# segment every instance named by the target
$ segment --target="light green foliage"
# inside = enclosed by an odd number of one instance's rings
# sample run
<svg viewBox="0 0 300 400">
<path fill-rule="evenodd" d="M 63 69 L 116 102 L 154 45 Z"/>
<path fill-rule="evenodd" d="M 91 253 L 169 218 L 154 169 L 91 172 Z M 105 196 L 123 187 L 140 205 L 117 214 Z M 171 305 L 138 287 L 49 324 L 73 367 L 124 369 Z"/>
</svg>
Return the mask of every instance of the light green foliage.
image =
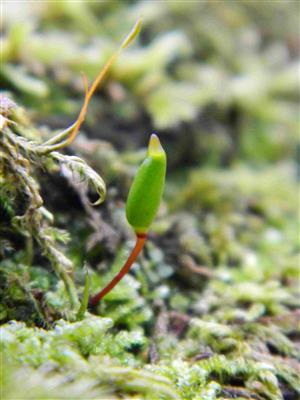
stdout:
<svg viewBox="0 0 300 400">
<path fill-rule="evenodd" d="M 90 167 L 86 163 L 86 162 L 78 157 L 72 156 L 63 155 L 56 152 L 51 152 L 51 158 L 59 163 L 61 168 L 64 175 L 70 175 L 70 177 L 75 184 L 85 183 L 86 187 L 91 186 L 95 191 L 98 195 L 98 199 L 92 205 L 97 205 L 101 204 L 104 200 L 106 195 L 106 189 L 105 184 L 102 178 Z"/>
<path fill-rule="evenodd" d="M 139 349 L 139 355 L 147 342 L 141 331 L 133 329 L 131 332 L 121 331 L 115 335 L 109 332 L 112 326 L 112 320 L 88 315 L 82 322 L 72 323 L 58 320 L 53 330 L 47 331 L 40 329 L 27 328 L 24 323 L 14 323 L 1 326 L 1 346 L 2 356 L 9 366 L 15 366 L 19 363 L 32 367 L 39 368 L 40 372 L 31 372 L 31 378 L 28 383 L 29 389 L 33 378 L 36 386 L 42 390 L 41 380 L 49 383 L 56 380 L 64 391 L 68 388 L 61 378 L 70 374 L 75 378 L 79 389 L 87 382 L 90 389 L 94 389 L 99 396 L 106 391 L 109 382 L 113 382 L 108 393 L 112 395 L 121 390 L 131 395 L 137 390 L 146 399 L 151 398 L 182 399 L 196 399 L 201 398 L 214 399 L 225 390 L 230 379 L 243 379 L 245 383 L 244 393 L 248 395 L 252 393 L 261 393 L 264 398 L 277 400 L 281 398 L 278 385 L 278 377 L 288 381 L 296 391 L 299 384 L 296 374 L 290 366 L 283 361 L 280 362 L 254 350 L 258 339 L 263 339 L 253 324 L 255 331 L 245 347 L 238 347 L 239 356 L 234 356 L 235 351 L 232 346 L 226 356 L 216 354 L 225 350 L 220 344 L 227 339 L 238 335 L 228 327 L 212 323 L 206 323 L 199 320 L 192 321 L 186 340 L 179 342 L 173 350 L 174 353 L 169 360 L 163 360 L 157 365 L 144 365 L 144 371 L 136 368 L 142 366 L 142 358 L 138 359 L 130 351 Z M 193 355 L 190 351 L 193 346 L 195 352 L 199 351 L 199 338 L 202 346 L 209 346 L 215 354 L 206 359 L 194 363 L 178 358 L 183 350 L 190 360 Z M 10 377 L 4 387 L 8 392 L 7 398 L 11 398 L 12 393 L 18 393 L 9 386 Z M 30 369 L 17 370 L 13 373 L 11 369 L 9 374 L 28 374 Z M 247 335 L 252 335 L 246 324 L 240 331 Z M 49 366 L 43 371 L 40 367 L 44 364 Z M 254 347 L 250 352 L 249 345 Z M 96 381 L 100 387 L 96 389 Z M 170 340 L 165 336 L 164 341 Z M 212 375 L 216 381 L 211 380 Z"/>
<path fill-rule="evenodd" d="M 162 249 L 150 240 L 146 247 L 146 253 L 113 292 L 108 294 L 100 306 L 101 318 L 86 313 L 83 321 L 72 323 L 61 320 L 51 326 L 51 322 L 61 316 L 70 318 L 70 307 L 64 283 L 40 266 L 26 264 L 26 253 L 18 251 L 11 260 L 5 260 L 0 264 L 1 280 L 1 294 L 5 301 L 0 314 L 3 321 L 14 319 L 27 319 L 29 324 L 37 323 L 51 329 L 30 328 L 21 323 L 3 324 L 1 337 L 5 363 L 8 367 L 5 389 L 8 399 L 19 395 L 18 390 L 8 383 L 19 376 L 26 377 L 28 388 L 37 398 L 44 395 L 45 387 L 57 383 L 60 393 L 74 393 L 74 398 L 85 390 L 90 390 L 92 398 L 118 398 L 118 392 L 134 397 L 137 392 L 142 399 L 211 399 L 236 397 L 275 400 L 282 399 L 281 387 L 283 383 L 296 397 L 299 389 L 299 380 L 294 364 L 300 356 L 292 337 L 299 332 L 298 315 L 292 310 L 298 305 L 297 292 L 294 279 L 297 275 L 294 250 L 296 222 L 292 214 L 296 204 L 292 164 L 283 163 L 275 168 L 262 168 L 259 176 L 247 167 L 239 166 L 226 171 L 210 170 L 194 170 L 186 176 L 184 188 L 179 181 L 179 188 L 171 179 L 166 198 L 173 215 L 166 214 L 158 224 L 153 223 L 153 231 L 161 232 L 171 240 L 172 248 L 167 242 Z M 106 268 L 100 273 L 89 268 L 91 290 L 104 286 L 118 270 L 131 247 L 130 242 L 116 254 L 114 264 L 104 260 Z M 78 261 L 78 233 L 74 230 L 76 249 L 70 252 L 75 261 L 77 280 L 81 281 L 83 292 L 84 274 Z M 201 275 L 188 269 L 186 262 L 191 257 L 198 263 L 204 265 L 207 275 Z M 154 305 L 169 302 L 169 311 L 158 316 Z M 52 236 L 67 244 L 67 236 L 49 226 Z M 182 337 L 178 336 L 173 324 L 184 324 L 186 330 Z M 153 344 L 158 362 L 148 363 Z M 116 208 L 112 216 L 120 225 L 120 211 Z M 43 304 L 35 296 L 35 290 L 44 296 Z M 177 250 L 174 257 L 167 256 L 174 245 Z M 6 205 L 8 216 L 13 215 L 13 209 Z M 51 222 L 51 216 L 42 210 L 47 221 Z M 155 330 L 152 338 L 147 334 L 149 328 Z M 194 315 L 192 320 L 186 315 L 187 310 Z M 232 382 L 241 382 L 242 386 L 237 388 Z M 55 388 L 52 398 L 59 398 Z M 88 200 L 86 211 L 91 212 Z M 14 197 L 7 197 L 8 205 Z M 66 382 L 70 375 L 74 381 Z M 183 281 L 187 287 L 180 288 Z"/>
<path fill-rule="evenodd" d="M 9 325 L 3 325 L 0 332 L 1 356 L 8 366 L 13 366 L 9 371 L 9 375 L 5 377 L 4 394 L 9 399 L 18 394 L 18 388 L 14 389 L 10 380 L 19 376 L 26 376 L 31 370 L 30 379 L 25 384 L 33 395 L 40 392 L 48 395 L 58 396 L 70 389 L 69 397 L 73 391 L 77 397 L 76 389 L 82 394 L 84 389 L 91 391 L 92 397 L 97 396 L 104 399 L 105 393 L 115 398 L 120 390 L 133 395 L 137 390 L 145 395 L 145 399 L 151 399 L 150 394 L 168 399 L 178 399 L 176 392 L 172 389 L 170 381 L 158 375 L 136 369 L 140 365 L 140 361 L 131 354 L 132 349 L 142 349 L 147 341 L 139 330 L 130 332 L 121 331 L 117 334 L 107 333 L 113 324 L 110 319 L 91 316 L 80 322 L 69 323 L 62 320 L 57 322 L 53 330 L 47 332 L 41 329 L 28 328 L 22 323 L 13 323 Z M 23 369 L 13 371 L 20 361 L 29 367 L 39 368 L 38 372 L 34 372 L 30 369 Z M 50 388 L 55 381 L 62 392 Z M 68 386 L 63 379 L 63 375 L 67 379 L 73 377 Z M 47 369 L 40 369 L 44 364 L 48 364 Z M 50 394 L 43 388 L 49 386 Z M 76 385 L 71 383 L 76 378 Z M 2 370 L 2 375 L 6 372 Z"/>
<path fill-rule="evenodd" d="M 0 167 L 1 191 L 3 195 L 4 208 L 8 211 L 7 216 L 9 228 L 22 234 L 27 239 L 27 247 L 26 262 L 30 264 L 33 250 L 33 238 L 36 241 L 43 253 L 52 265 L 56 273 L 64 282 L 70 302 L 73 308 L 79 306 L 75 287 L 69 273 L 72 268 L 72 263 L 59 248 L 59 242 L 65 243 L 69 238 L 66 234 L 50 226 L 53 221 L 53 216 L 43 205 L 43 200 L 40 193 L 40 187 L 32 169 L 38 165 L 51 171 L 59 164 L 65 168 L 65 174 L 72 173 L 74 179 L 85 185 L 84 191 L 88 185 L 92 185 L 100 197 L 95 204 L 102 201 L 105 196 L 105 184 L 101 177 L 82 160 L 77 157 L 72 157 L 55 152 L 43 155 L 44 146 L 37 141 L 30 141 L 19 135 L 23 131 L 22 120 L 19 122 L 17 106 L 2 94 L 1 102 L 2 124 L 0 143 L 1 162 Z M 23 203 L 21 208 L 19 202 Z"/>
<path fill-rule="evenodd" d="M 1 55 L 3 63 L 0 73 L 1 82 L 17 105 L 5 96 L 1 98 L 0 167 L 0 307 L 2 362 L 0 380 L 5 399 L 74 399 L 219 400 L 285 400 L 299 398 L 299 252 L 297 215 L 298 203 L 296 148 L 298 124 L 298 3 L 291 1 L 255 2 L 173 1 L 62 2 L 19 2 L 17 14 L 10 2 L 5 2 Z M 153 222 L 145 249 L 124 280 L 100 302 L 95 316 L 85 309 L 87 297 L 86 269 L 89 275 L 90 293 L 106 285 L 119 270 L 132 247 L 133 236 L 125 217 L 125 200 L 138 165 L 143 162 L 148 133 L 157 130 L 168 155 L 169 172 L 160 217 Z M 80 109 L 84 95 L 79 71 L 84 71 L 91 82 L 137 18 L 143 15 L 142 33 L 120 57 L 90 105 L 83 131 L 65 153 L 49 152 L 49 141 L 58 136 L 65 139 L 69 131 L 55 132 L 56 128 L 67 126 Z M 107 186 L 107 200 L 98 208 L 91 207 L 105 192 L 102 176 Z M 76 307 L 69 304 L 74 292 Z M 78 316 L 79 301 L 83 306 Z"/>
<path fill-rule="evenodd" d="M 144 399 L 161 399 L 160 395 L 153 394 L 153 384 L 164 398 L 197 399 L 215 399 L 238 393 L 241 399 L 252 398 L 275 400 L 283 399 L 279 388 L 283 381 L 297 397 L 300 382 L 294 364 L 300 356 L 295 343 L 288 337 L 299 331 L 298 314 L 293 311 L 297 304 L 297 289 L 292 282 L 297 273 L 289 233 L 294 231 L 295 222 L 292 217 L 295 204 L 291 201 L 287 204 L 276 184 L 267 186 L 269 175 L 266 169 L 255 180 L 251 172 L 240 167 L 232 171 L 220 172 L 194 171 L 184 190 L 170 206 L 181 210 L 185 205 L 189 211 L 166 219 L 165 230 L 174 222 L 172 232 L 178 237 L 180 254 L 190 254 L 200 262 L 204 253 L 211 264 L 218 254 L 218 263 L 207 269 L 213 273 L 209 280 L 202 276 L 197 285 L 197 275 L 183 275 L 192 286 L 183 292 L 170 277 L 182 275 L 186 266 L 166 257 L 153 243 L 148 242 L 148 257 L 142 257 L 133 269 L 132 274 L 126 277 L 114 291 L 108 294 L 101 304 L 101 314 L 110 320 L 85 315 L 85 319 L 77 323 L 58 322 L 49 332 L 30 329 L 19 323 L 4 327 L 7 359 L 14 361 L 15 373 L 30 374 L 32 379 L 61 382 L 61 391 L 68 388 L 62 379 L 70 368 L 80 389 L 86 380 L 90 387 L 105 398 L 108 381 L 112 382 L 110 395 L 118 398 L 117 391 L 134 396 L 135 391 Z M 149 352 L 149 339 L 142 330 L 154 323 L 153 302 L 170 299 L 171 312 L 190 309 L 195 317 L 187 322 L 187 332 L 179 339 L 169 324 L 177 316 L 165 315 L 166 322 L 161 322 L 153 339 L 159 361 L 155 364 L 148 364 L 145 351 Z M 107 272 L 101 274 L 90 271 L 91 289 L 104 285 L 115 274 L 131 247 L 130 242 L 119 253 Z M 55 290 L 46 295 L 48 306 L 64 314 L 67 304 L 64 285 L 60 283 Z M 293 178 L 285 164 L 276 170 L 277 181 L 282 183 L 290 201 L 293 197 Z M 45 289 L 49 287 L 50 277 L 38 269 L 32 268 L 33 275 L 28 284 Z M 37 367 L 50 362 L 60 366 L 59 371 L 34 372 L 28 369 L 18 371 L 16 363 L 21 366 L 25 363 Z M 201 184 L 213 189 L 203 191 L 200 199 L 196 187 Z M 127 331 L 111 331 L 112 319 L 116 327 L 126 327 Z M 12 274 L 14 265 L 4 264 L 6 272 Z M 242 235 L 240 223 L 247 226 L 247 235 Z M 249 212 L 249 204 L 256 210 L 261 210 L 259 215 Z M 243 387 L 237 388 L 231 382 L 243 382 Z M 201 251 L 194 245 L 194 241 L 201 243 Z M 193 220 L 191 211 L 201 218 Z M 99 368 L 108 359 L 105 370 Z M 95 390 L 95 380 L 102 385 Z M 15 391 L 8 389 L 12 399 Z M 24 293 L 20 291 L 19 298 L 24 298 Z M 221 229 L 216 225 L 215 220 L 219 222 Z M 23 357 L 14 357 L 21 352 Z M 284 283 L 287 278 L 291 284 Z M 268 207 L 272 199 L 272 208 Z"/>
</svg>

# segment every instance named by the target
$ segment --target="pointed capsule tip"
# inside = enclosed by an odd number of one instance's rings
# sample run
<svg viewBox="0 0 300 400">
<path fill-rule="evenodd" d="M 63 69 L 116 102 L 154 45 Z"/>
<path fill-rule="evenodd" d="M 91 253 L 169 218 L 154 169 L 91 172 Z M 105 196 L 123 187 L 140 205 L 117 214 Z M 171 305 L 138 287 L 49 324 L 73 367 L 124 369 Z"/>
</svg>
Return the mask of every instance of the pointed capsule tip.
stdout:
<svg viewBox="0 0 300 400">
<path fill-rule="evenodd" d="M 153 134 L 151 134 L 148 147 L 148 152 L 151 153 L 155 153 L 163 151 L 163 149 L 161 145 L 160 141 L 158 137 L 154 132 Z"/>
</svg>

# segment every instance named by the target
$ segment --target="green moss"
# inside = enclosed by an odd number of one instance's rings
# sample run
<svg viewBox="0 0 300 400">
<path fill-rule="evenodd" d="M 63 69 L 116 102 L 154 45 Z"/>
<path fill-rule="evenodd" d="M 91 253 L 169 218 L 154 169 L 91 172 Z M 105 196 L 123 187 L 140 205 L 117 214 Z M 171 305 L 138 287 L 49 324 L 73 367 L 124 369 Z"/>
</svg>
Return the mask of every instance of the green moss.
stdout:
<svg viewBox="0 0 300 400">
<path fill-rule="evenodd" d="M 0 171 L 0 332 L 1 352 L 0 385 L 4 399 L 84 399 L 213 400 L 224 399 L 283 400 L 299 398 L 299 328 L 297 212 L 298 194 L 296 171 L 298 78 L 296 65 L 297 13 L 295 2 L 172 2 L 107 2 L 81 2 L 73 6 L 67 0 L 33 10 L 23 2 L 17 19 L 13 8 L 6 1 L 1 52 L 4 67 L 0 72 L 5 92 L 1 98 Z M 158 128 L 169 160 L 166 194 L 143 253 L 124 280 L 100 302 L 94 316 L 87 311 L 78 316 L 78 307 L 83 298 L 87 269 L 90 277 L 90 292 L 94 293 L 117 273 L 131 248 L 131 232 L 126 221 L 124 203 L 137 166 L 142 160 L 148 133 Z M 84 94 L 79 77 L 81 70 L 92 80 L 136 18 L 144 16 L 142 33 L 133 46 L 123 53 L 107 78 L 102 93 L 97 93 L 92 103 L 82 132 L 66 153 L 48 152 L 41 144 L 56 137 L 54 129 L 65 126 L 79 111 Z M 107 201 L 98 208 L 92 208 L 91 203 L 105 194 L 102 178 L 94 172 L 100 172 L 108 188 Z M 15 105 L 8 97 L 18 99 Z"/>
</svg>

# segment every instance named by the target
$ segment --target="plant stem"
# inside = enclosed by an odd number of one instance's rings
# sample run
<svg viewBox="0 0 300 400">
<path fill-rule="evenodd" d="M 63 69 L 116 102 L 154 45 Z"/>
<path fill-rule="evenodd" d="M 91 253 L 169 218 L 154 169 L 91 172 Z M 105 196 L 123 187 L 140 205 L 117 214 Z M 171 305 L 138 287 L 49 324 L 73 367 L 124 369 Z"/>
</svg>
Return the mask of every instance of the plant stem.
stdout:
<svg viewBox="0 0 300 400">
<path fill-rule="evenodd" d="M 107 286 L 94 296 L 90 300 L 89 305 L 93 307 L 97 305 L 100 300 L 115 287 L 118 282 L 128 273 L 133 263 L 134 263 L 144 246 L 147 236 L 146 234 L 137 234 L 135 247 L 133 249 L 127 260 L 119 272 L 111 281 Z"/>
<path fill-rule="evenodd" d="M 53 151 L 58 150 L 70 144 L 75 139 L 84 120 L 87 110 L 90 101 L 99 85 L 103 83 L 104 79 L 111 67 L 122 51 L 122 50 L 126 48 L 138 34 L 140 30 L 141 26 L 141 19 L 138 19 L 133 28 L 117 50 L 114 52 L 105 64 L 96 78 L 89 89 L 86 76 L 82 74 L 85 90 L 85 97 L 84 102 L 78 117 L 74 123 L 69 127 L 48 140 L 36 149 L 40 154 L 47 154 Z"/>
<path fill-rule="evenodd" d="M 54 136 L 45 142 L 44 141 L 43 146 L 47 146 L 55 144 L 59 142 L 60 142 L 68 137 L 74 128 L 76 123 L 76 120 L 73 124 L 61 132 L 58 133 Z"/>
</svg>

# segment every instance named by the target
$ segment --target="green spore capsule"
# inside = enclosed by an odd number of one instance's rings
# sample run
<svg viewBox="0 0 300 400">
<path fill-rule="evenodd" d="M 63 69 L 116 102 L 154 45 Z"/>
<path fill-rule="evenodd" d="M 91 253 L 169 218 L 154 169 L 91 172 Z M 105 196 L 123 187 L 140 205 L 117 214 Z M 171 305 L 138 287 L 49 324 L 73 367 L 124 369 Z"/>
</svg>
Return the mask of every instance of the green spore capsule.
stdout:
<svg viewBox="0 0 300 400">
<path fill-rule="evenodd" d="M 145 159 L 139 168 L 130 189 L 126 205 L 126 216 L 129 223 L 137 234 L 146 234 L 157 213 L 160 203 L 164 187 L 166 171 L 166 155 L 156 134 L 152 134 L 149 142 L 147 154 Z"/>
<path fill-rule="evenodd" d="M 153 133 L 150 138 L 147 154 L 145 160 L 139 168 L 132 184 L 128 197 L 126 207 L 126 212 L 127 220 L 134 230 L 136 234 L 136 243 L 128 258 L 121 269 L 113 279 L 99 292 L 90 299 L 89 303 L 91 307 L 96 306 L 103 297 L 111 291 L 128 272 L 142 250 L 147 237 L 148 230 L 158 210 L 162 195 L 165 181 L 166 167 L 166 155 L 157 136 Z"/>
</svg>

